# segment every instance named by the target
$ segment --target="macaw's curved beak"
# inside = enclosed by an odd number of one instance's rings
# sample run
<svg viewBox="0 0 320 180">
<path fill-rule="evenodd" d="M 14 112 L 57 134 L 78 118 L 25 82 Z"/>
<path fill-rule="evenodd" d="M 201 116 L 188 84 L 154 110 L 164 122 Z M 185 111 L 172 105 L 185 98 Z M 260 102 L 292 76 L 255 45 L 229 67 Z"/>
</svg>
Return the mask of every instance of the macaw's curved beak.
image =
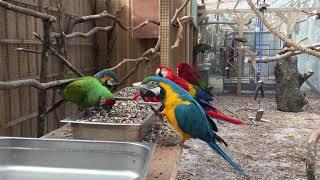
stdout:
<svg viewBox="0 0 320 180">
<path fill-rule="evenodd" d="M 113 99 L 106 99 L 102 98 L 100 101 L 99 106 L 101 107 L 108 112 L 112 109 L 113 105 L 117 102 Z"/>
<path fill-rule="evenodd" d="M 161 88 L 159 87 L 155 87 L 150 89 L 143 87 L 139 87 L 139 89 L 140 95 L 143 100 L 147 102 L 159 102 L 160 100 L 160 94 Z"/>
<path fill-rule="evenodd" d="M 110 80 L 107 80 L 106 84 L 110 86 L 114 86 L 119 84 L 120 83 L 112 78 L 108 79 Z"/>
</svg>

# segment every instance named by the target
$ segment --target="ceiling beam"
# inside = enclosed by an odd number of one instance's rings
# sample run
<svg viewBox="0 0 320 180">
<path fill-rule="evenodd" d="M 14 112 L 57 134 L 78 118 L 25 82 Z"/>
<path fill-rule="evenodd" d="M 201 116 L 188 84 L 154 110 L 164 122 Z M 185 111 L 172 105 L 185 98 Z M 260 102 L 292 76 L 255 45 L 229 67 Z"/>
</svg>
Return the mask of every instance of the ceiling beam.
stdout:
<svg viewBox="0 0 320 180">
<path fill-rule="evenodd" d="M 232 13 L 253 13 L 251 9 L 214 9 L 210 10 L 203 10 L 199 11 L 199 13 L 208 14 L 224 14 L 228 11 Z M 309 12 L 311 11 L 318 10 L 320 11 L 320 8 L 269 8 L 264 12 L 266 13 L 283 12 L 302 12 L 302 10 Z"/>
<path fill-rule="evenodd" d="M 219 21 L 215 21 L 213 22 L 209 22 L 199 23 L 200 26 L 204 25 L 217 24 L 224 24 L 233 25 L 238 23 L 234 22 L 229 22 Z"/>
<path fill-rule="evenodd" d="M 210 6 L 217 6 L 218 2 L 221 6 L 221 4 L 226 3 L 233 3 L 236 1 L 232 0 L 220 0 L 220 2 L 217 1 L 219 0 L 214 1 L 216 2 L 205 2 L 205 5 Z"/>
</svg>

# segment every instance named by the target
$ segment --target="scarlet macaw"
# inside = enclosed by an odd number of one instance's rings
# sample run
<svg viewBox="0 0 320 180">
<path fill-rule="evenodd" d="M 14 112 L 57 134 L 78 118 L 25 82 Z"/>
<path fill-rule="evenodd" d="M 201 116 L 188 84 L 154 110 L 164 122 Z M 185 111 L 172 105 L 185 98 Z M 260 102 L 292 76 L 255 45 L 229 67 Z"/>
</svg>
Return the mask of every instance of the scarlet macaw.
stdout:
<svg viewBox="0 0 320 180">
<path fill-rule="evenodd" d="M 244 122 L 238 119 L 233 118 L 229 117 L 224 114 L 219 110 L 212 106 L 209 101 L 213 100 L 212 96 L 206 92 L 200 89 L 200 88 L 189 83 L 185 80 L 175 75 L 173 70 L 165 66 L 160 66 L 156 71 L 156 75 L 159 76 L 164 77 L 174 82 L 191 94 L 200 104 L 204 109 L 206 113 L 209 117 L 214 118 L 221 120 L 227 121 L 234 124 L 244 124 Z"/>
<path fill-rule="evenodd" d="M 199 87 L 203 90 L 205 90 L 207 89 L 207 85 L 200 77 L 200 76 L 197 71 L 192 68 L 191 67 L 188 63 L 179 63 L 177 67 L 177 75 L 182 78 L 189 82 L 189 83 Z"/>
<path fill-rule="evenodd" d="M 143 80 L 142 84 L 144 84 L 152 81 L 157 83 L 157 87 L 150 89 L 146 89 L 140 86 L 140 91 L 142 95 L 148 91 L 152 91 L 154 95 L 160 99 L 164 107 L 161 114 L 166 117 L 170 124 L 178 131 L 181 136 L 182 144 L 189 138 L 197 138 L 202 140 L 206 142 L 214 151 L 220 155 L 232 166 L 242 175 L 245 175 L 244 171 L 232 160 L 216 142 L 217 141 L 221 143 L 226 144 L 224 140 L 215 133 L 219 130 L 214 126 L 208 122 L 207 117 L 203 109 L 193 97 L 185 90 L 170 80 L 162 77 L 156 76 L 149 76 Z M 147 95 L 150 96 L 150 93 Z"/>
</svg>

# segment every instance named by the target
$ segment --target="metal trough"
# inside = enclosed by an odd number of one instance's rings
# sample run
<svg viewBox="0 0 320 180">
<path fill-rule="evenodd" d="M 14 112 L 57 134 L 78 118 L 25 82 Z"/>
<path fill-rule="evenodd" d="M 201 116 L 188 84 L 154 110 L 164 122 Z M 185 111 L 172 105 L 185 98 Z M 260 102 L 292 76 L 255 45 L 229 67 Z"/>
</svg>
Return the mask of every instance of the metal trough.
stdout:
<svg viewBox="0 0 320 180">
<path fill-rule="evenodd" d="M 142 140 L 145 136 L 148 131 L 154 123 L 156 123 L 159 119 L 153 112 L 149 115 L 140 123 L 111 123 L 93 122 L 89 122 L 77 121 L 85 117 L 85 111 L 80 113 L 69 117 L 60 122 L 66 123 L 70 123 L 72 128 L 72 134 L 74 139 L 98 140 L 111 141 L 122 141 L 137 142 Z M 160 106 L 160 104 L 156 106 L 157 110 Z"/>
<path fill-rule="evenodd" d="M 73 179 L 80 180 L 128 180 L 145 179 L 147 174 L 149 164 L 154 145 L 147 143 L 134 143 L 99 141 L 67 140 L 60 140 L 28 138 L 22 138 L 0 137 L 0 180 L 69 180 Z"/>
</svg>

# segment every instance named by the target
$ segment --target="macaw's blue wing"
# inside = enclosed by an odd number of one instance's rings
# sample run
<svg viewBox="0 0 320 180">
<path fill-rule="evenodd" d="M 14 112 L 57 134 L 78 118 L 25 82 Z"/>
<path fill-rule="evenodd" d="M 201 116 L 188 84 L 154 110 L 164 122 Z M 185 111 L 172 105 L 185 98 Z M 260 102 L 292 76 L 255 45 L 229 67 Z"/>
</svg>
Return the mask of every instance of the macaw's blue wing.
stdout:
<svg viewBox="0 0 320 180">
<path fill-rule="evenodd" d="M 205 101 L 209 102 L 214 100 L 213 96 L 205 91 L 202 90 L 198 87 L 196 87 L 196 92 L 195 97 L 198 99 L 203 99 Z"/>
<path fill-rule="evenodd" d="M 196 138 L 202 139 L 208 137 L 210 133 L 209 132 L 213 130 L 206 118 L 205 112 L 196 103 L 192 102 L 189 105 L 181 104 L 175 107 L 174 112 L 177 122 L 181 130 L 186 133 L 190 135 L 191 137 Z"/>
<path fill-rule="evenodd" d="M 175 107 L 174 111 L 177 122 L 181 130 L 189 135 L 194 138 L 198 138 L 208 143 L 209 146 L 217 153 L 221 156 L 232 166 L 242 175 L 245 175 L 244 171 L 230 158 L 216 142 L 217 140 L 221 143 L 226 143 L 221 138 L 212 131 L 213 130 L 211 126 L 210 126 L 206 116 L 203 110 L 199 105 L 193 102 L 192 102 L 188 105 L 182 104 Z"/>
</svg>

